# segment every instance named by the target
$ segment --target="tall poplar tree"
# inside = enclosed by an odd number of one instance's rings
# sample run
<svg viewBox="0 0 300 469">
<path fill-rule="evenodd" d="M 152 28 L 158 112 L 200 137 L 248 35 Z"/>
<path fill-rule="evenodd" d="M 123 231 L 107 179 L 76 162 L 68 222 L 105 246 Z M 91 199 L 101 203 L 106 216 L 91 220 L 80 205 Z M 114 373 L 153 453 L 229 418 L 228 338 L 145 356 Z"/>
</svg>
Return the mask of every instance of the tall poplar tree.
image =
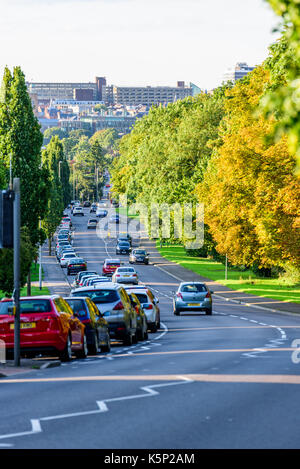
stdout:
<svg viewBox="0 0 300 469">
<path fill-rule="evenodd" d="M 43 214 L 45 210 L 47 189 L 43 171 L 41 169 L 41 149 L 43 142 L 43 138 L 38 121 L 33 112 L 31 100 L 26 87 L 25 77 L 20 67 L 15 67 L 12 76 L 9 69 L 5 68 L 1 92 L 0 115 L 0 146 L 1 162 L 6 169 L 6 178 L 8 178 L 8 171 L 11 163 L 13 177 L 20 177 L 21 199 L 21 225 L 28 228 L 30 239 L 33 245 L 37 244 L 40 240 L 39 223 L 39 219 Z"/>
<path fill-rule="evenodd" d="M 43 217 L 42 226 L 48 239 L 49 245 L 49 255 L 51 255 L 52 238 L 61 219 L 62 212 L 64 207 L 63 193 L 62 186 L 59 175 L 59 162 L 63 160 L 63 147 L 57 136 L 54 136 L 43 152 L 43 168 L 48 171 L 48 181 L 49 197 L 46 215 Z"/>
</svg>

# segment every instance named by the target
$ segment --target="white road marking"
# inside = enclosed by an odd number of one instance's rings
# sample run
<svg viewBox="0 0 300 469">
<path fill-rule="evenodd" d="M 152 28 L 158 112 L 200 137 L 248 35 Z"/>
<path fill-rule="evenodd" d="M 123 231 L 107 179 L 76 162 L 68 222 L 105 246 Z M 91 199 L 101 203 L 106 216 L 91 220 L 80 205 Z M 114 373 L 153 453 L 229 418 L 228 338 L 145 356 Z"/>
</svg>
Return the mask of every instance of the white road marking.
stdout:
<svg viewBox="0 0 300 469">
<path fill-rule="evenodd" d="M 97 401 L 96 402 L 98 408 L 94 410 L 79 412 L 49 416 L 38 419 L 32 419 L 30 420 L 32 428 L 31 431 L 0 435 L 0 440 L 14 438 L 23 436 L 32 435 L 43 432 L 43 430 L 41 426 L 41 422 L 44 422 L 58 420 L 83 416 L 92 415 L 108 412 L 109 408 L 107 407 L 107 403 L 130 400 L 147 397 L 152 397 L 161 394 L 154 389 L 178 385 L 183 384 L 189 384 L 194 382 L 194 380 L 182 376 L 178 376 L 179 381 L 140 387 L 144 394 L 137 394 L 124 396 Z"/>
</svg>

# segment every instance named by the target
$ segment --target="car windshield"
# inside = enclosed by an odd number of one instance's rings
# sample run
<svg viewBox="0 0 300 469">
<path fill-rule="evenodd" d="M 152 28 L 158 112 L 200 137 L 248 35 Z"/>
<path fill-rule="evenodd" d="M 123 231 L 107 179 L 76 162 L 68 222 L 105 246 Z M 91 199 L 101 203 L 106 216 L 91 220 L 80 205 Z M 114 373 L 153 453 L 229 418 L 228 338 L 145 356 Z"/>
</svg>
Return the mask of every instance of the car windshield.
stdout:
<svg viewBox="0 0 300 469">
<path fill-rule="evenodd" d="M 135 294 L 140 302 L 142 304 L 149 303 L 149 301 L 147 295 L 143 293 L 135 292 Z"/>
<path fill-rule="evenodd" d="M 118 274 L 120 272 L 124 272 L 133 273 L 136 271 L 132 268 L 128 268 L 124 267 L 122 268 L 118 268 L 117 270 Z"/>
<path fill-rule="evenodd" d="M 128 247 L 131 245 L 126 241 L 121 241 L 117 244 L 120 244 L 118 245 L 124 247 Z"/>
<path fill-rule="evenodd" d="M 146 255 L 146 251 L 142 250 L 136 250 L 135 249 L 134 254 L 142 255 Z"/>
<path fill-rule="evenodd" d="M 86 316 L 87 313 L 86 308 L 85 301 L 82 299 L 69 298 L 65 298 L 65 299 L 72 309 L 74 313 L 76 313 L 80 316 Z"/>
<path fill-rule="evenodd" d="M 102 289 L 100 290 L 91 290 L 74 292 L 73 291 L 72 296 L 86 296 L 90 298 L 95 304 L 102 304 L 111 303 L 115 302 L 119 300 L 119 297 L 116 291 L 111 289 Z"/>
<path fill-rule="evenodd" d="M 37 299 L 33 300 L 20 300 L 20 313 L 44 313 L 51 312 L 52 308 L 51 307 L 51 301 L 44 299 Z M 5 315 L 12 314 L 11 310 L 13 306 L 13 301 L 7 301 L 0 304 L 0 315 Z"/>
<path fill-rule="evenodd" d="M 206 285 L 200 284 L 185 284 L 187 285 L 183 285 L 180 290 L 181 292 L 190 293 L 206 292 L 207 290 L 205 286 Z"/>
<path fill-rule="evenodd" d="M 72 258 L 76 257 L 76 254 L 75 253 L 71 253 L 67 252 L 68 253 L 64 253 L 64 258 Z"/>
<path fill-rule="evenodd" d="M 85 263 L 83 259 L 77 258 L 75 259 L 70 259 L 70 264 L 83 264 Z"/>
<path fill-rule="evenodd" d="M 91 275 L 97 275 L 97 272 L 91 271 L 83 271 L 78 273 L 78 278 L 82 279 L 80 278 Z"/>
</svg>

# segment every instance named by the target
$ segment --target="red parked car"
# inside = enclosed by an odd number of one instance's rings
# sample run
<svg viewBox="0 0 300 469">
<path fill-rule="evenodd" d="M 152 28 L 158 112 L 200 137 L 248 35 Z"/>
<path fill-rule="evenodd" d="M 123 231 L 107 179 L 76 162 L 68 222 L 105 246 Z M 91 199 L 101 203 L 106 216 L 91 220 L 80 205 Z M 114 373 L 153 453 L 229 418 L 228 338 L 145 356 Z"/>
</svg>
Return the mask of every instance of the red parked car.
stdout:
<svg viewBox="0 0 300 469">
<path fill-rule="evenodd" d="M 106 259 L 104 262 L 102 269 L 102 274 L 105 276 L 112 276 L 116 269 L 121 266 L 121 261 L 118 259 Z"/>
<path fill-rule="evenodd" d="M 47 296 L 21 297 L 20 302 L 20 348 L 21 356 L 33 357 L 39 354 L 59 356 L 62 361 L 67 361 L 71 360 L 73 351 L 78 358 L 86 358 L 88 351 L 84 325 L 75 315 L 73 311 L 66 301 L 61 297 L 57 295 Z M 0 339 L 5 342 L 7 355 L 13 354 L 14 345 L 14 326 L 13 303 L 11 299 L 3 298 L 0 303 Z"/>
</svg>

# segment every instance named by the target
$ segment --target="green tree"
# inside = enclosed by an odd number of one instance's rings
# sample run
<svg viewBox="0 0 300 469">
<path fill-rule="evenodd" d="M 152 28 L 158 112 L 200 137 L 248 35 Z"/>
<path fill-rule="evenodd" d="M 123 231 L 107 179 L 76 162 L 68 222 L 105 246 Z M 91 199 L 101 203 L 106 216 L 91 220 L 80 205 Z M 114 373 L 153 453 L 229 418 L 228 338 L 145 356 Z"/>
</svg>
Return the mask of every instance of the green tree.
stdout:
<svg viewBox="0 0 300 469">
<path fill-rule="evenodd" d="M 14 262 L 13 249 L 0 249 L 0 288 L 7 296 L 11 296 L 13 292 L 14 288 Z M 32 264 L 32 260 L 36 257 L 37 253 L 37 249 L 32 245 L 29 234 L 28 229 L 25 227 L 21 228 L 20 265 L 20 286 L 23 287 L 26 283 L 28 273 Z"/>
<path fill-rule="evenodd" d="M 63 160 L 63 147 L 57 136 L 54 136 L 43 152 L 43 168 L 48 171 L 49 194 L 49 198 L 46 215 L 44 217 L 42 221 L 42 226 L 48 239 L 49 255 L 51 255 L 52 242 L 52 238 L 60 222 L 64 206 L 62 185 L 59 176 L 59 162 Z"/>
<path fill-rule="evenodd" d="M 2 87 L 2 101 L 0 104 L 0 145 L 1 163 L 7 168 L 7 182 L 8 180 L 8 172 L 11 158 L 13 177 L 19 177 L 21 188 L 21 222 L 22 226 L 27 226 L 30 234 L 31 242 L 35 245 L 39 240 L 40 235 L 38 225 L 39 219 L 43 214 L 45 210 L 45 186 L 41 169 L 41 149 L 43 141 L 43 136 L 40 130 L 40 126 L 36 118 L 33 113 L 31 101 L 26 86 L 24 74 L 19 67 L 14 67 L 13 77 L 7 68 L 5 69 Z"/>
</svg>

